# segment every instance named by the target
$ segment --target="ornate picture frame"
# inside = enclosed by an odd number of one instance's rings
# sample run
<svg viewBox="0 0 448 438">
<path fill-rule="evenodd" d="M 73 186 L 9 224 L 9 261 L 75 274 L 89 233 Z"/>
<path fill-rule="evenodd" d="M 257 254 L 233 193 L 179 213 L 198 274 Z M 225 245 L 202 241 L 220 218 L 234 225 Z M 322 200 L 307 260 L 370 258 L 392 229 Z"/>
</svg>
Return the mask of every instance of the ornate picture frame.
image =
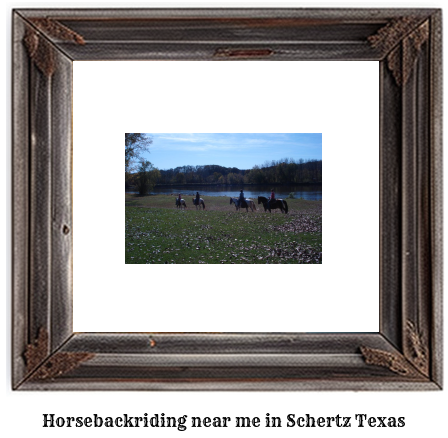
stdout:
<svg viewBox="0 0 448 438">
<path fill-rule="evenodd" d="M 33 9 L 13 10 L 13 307 L 13 359 L 12 388 L 23 390 L 422 390 L 442 389 L 442 28 L 441 9 Z M 228 62 L 259 60 L 368 60 L 379 61 L 380 99 L 380 328 L 378 333 L 75 333 L 72 328 L 72 66 L 73 60 L 158 60 L 162 59 Z"/>
</svg>

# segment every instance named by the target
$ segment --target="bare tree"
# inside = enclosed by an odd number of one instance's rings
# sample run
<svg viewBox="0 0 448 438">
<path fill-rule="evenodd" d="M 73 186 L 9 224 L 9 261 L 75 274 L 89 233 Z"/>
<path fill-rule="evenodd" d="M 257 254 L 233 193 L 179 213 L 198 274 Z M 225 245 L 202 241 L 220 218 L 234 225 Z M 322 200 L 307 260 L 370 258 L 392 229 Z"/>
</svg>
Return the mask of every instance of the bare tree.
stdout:
<svg viewBox="0 0 448 438">
<path fill-rule="evenodd" d="M 148 152 L 149 145 L 152 144 L 152 140 L 147 134 L 141 133 L 125 133 L 125 173 L 130 172 L 137 161 L 141 158 L 141 154 L 144 152 Z"/>
</svg>

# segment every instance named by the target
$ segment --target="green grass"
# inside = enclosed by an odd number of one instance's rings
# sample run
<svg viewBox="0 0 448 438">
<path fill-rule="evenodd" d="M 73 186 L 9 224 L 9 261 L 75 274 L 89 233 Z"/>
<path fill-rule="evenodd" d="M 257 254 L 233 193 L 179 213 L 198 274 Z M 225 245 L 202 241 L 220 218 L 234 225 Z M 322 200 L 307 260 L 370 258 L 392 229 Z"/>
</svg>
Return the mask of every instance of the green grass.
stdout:
<svg viewBox="0 0 448 438">
<path fill-rule="evenodd" d="M 175 197 L 162 195 L 140 197 L 126 194 L 126 245 L 126 264 L 170 263 L 205 263 L 209 264 L 234 263 L 322 263 L 322 222 L 321 201 L 288 200 L 289 214 L 281 214 L 279 210 L 265 213 L 261 205 L 257 205 L 257 212 L 236 211 L 234 205 L 229 205 L 229 197 L 203 197 L 207 210 L 196 210 L 192 203 L 191 197 L 184 197 L 188 207 L 185 211 L 175 208 Z"/>
</svg>

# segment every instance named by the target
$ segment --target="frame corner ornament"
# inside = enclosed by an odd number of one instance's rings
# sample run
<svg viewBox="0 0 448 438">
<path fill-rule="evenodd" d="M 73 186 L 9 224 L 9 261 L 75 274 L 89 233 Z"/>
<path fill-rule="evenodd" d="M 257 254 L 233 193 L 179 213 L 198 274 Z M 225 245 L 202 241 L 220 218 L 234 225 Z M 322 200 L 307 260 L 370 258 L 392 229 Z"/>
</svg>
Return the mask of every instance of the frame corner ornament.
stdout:
<svg viewBox="0 0 448 438">
<path fill-rule="evenodd" d="M 408 342 L 408 358 L 412 363 L 420 372 L 426 376 L 429 376 L 428 345 L 425 342 L 425 338 L 412 321 L 408 320 L 406 326 L 406 338 Z"/>
<path fill-rule="evenodd" d="M 411 320 L 407 320 L 405 330 L 405 339 L 406 345 L 403 354 L 388 352 L 363 346 L 359 347 L 365 361 L 369 365 L 374 365 L 386 367 L 392 371 L 403 376 L 412 378 L 417 376 L 429 378 L 428 346 L 426 345 L 424 336 L 422 334 Z"/>
<path fill-rule="evenodd" d="M 41 72 L 47 77 L 51 77 L 55 71 L 54 48 L 48 40 L 41 34 L 45 34 L 52 38 L 68 42 L 72 42 L 79 45 L 85 45 L 85 41 L 83 37 L 62 24 L 56 20 L 44 17 L 45 18 L 30 18 L 24 35 L 23 42 L 30 58 Z"/>
<path fill-rule="evenodd" d="M 88 352 L 57 352 L 49 356 L 49 339 L 48 332 L 45 328 L 41 328 L 37 337 L 32 343 L 28 345 L 24 354 L 27 374 L 31 381 L 38 380 L 54 379 L 63 375 L 79 367 L 81 363 L 93 358 L 96 354 Z"/>
<path fill-rule="evenodd" d="M 363 358 L 367 365 L 371 365 L 385 367 L 391 371 L 401 376 L 414 379 L 417 378 L 422 379 L 423 375 L 418 371 L 415 368 L 403 355 L 364 346 L 360 347 Z"/>
<path fill-rule="evenodd" d="M 24 353 L 24 357 L 26 365 L 26 371 L 28 374 L 32 372 L 48 357 L 49 351 L 49 339 L 48 332 L 45 328 L 41 327 L 36 338 L 32 343 L 28 344 L 25 352 Z"/>
<path fill-rule="evenodd" d="M 398 86 L 402 86 L 406 84 L 410 77 L 415 65 L 415 62 L 419 55 L 423 44 L 429 39 L 429 20 L 422 22 L 418 17 L 400 17 L 402 18 L 392 20 L 375 34 L 368 37 L 367 39 L 372 48 L 386 54 L 387 65 L 393 76 Z"/>
</svg>

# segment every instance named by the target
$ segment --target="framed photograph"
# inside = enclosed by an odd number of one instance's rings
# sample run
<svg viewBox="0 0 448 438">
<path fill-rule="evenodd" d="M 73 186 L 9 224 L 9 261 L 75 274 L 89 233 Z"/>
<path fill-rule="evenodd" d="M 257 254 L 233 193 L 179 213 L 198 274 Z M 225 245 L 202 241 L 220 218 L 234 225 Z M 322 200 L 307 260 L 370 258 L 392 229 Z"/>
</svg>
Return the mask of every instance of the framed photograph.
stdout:
<svg viewBox="0 0 448 438">
<path fill-rule="evenodd" d="M 437 390 L 442 388 L 442 29 L 440 9 L 20 9 L 13 11 L 13 389 L 28 390 Z M 103 127 L 89 110 L 100 97 L 96 94 L 102 81 L 108 98 L 117 99 L 122 88 L 134 96 L 139 92 L 131 86 L 138 68 L 149 81 L 170 76 L 173 66 L 176 74 L 158 101 L 153 87 L 153 122 L 165 98 L 174 128 L 155 122 L 158 132 L 287 132 L 280 122 L 294 116 L 280 99 L 275 116 L 266 121 L 256 108 L 270 95 L 294 96 L 303 84 L 294 85 L 299 60 L 322 71 L 320 92 L 331 101 L 359 94 L 354 82 L 344 85 L 344 73 L 337 77 L 338 65 L 349 66 L 354 75 L 365 79 L 360 88 L 378 89 L 376 104 L 352 103 L 360 122 L 352 115 L 346 117 L 347 129 L 369 124 L 377 133 L 359 137 L 359 147 L 368 148 L 372 158 L 360 163 L 367 178 L 379 186 L 374 203 L 375 230 L 363 223 L 344 240 L 344 247 L 355 249 L 364 233 L 373 238 L 360 251 L 333 261 L 325 249 L 309 278 L 326 276 L 322 268 L 337 270 L 338 280 L 326 286 L 330 298 L 324 318 L 344 321 L 351 313 L 361 320 L 366 318 L 356 303 L 367 299 L 367 290 L 373 290 L 375 303 L 364 306 L 377 309 L 379 331 L 359 325 L 355 332 L 337 324 L 323 329 L 307 328 L 300 324 L 301 315 L 325 313 L 316 303 L 302 309 L 287 303 L 295 294 L 295 283 L 304 278 L 303 266 L 288 266 L 287 290 L 275 289 L 261 298 L 230 287 L 220 280 L 197 293 L 194 285 L 174 295 L 165 293 L 174 287 L 148 282 L 149 299 L 144 305 L 133 296 L 130 283 L 114 287 L 119 268 L 87 259 L 101 247 L 107 260 L 108 223 L 121 214 L 110 209 L 104 218 L 93 212 L 78 193 L 81 136 L 76 127 L 83 114 L 101 135 L 94 143 L 121 147 L 108 142 L 107 132 L 116 124 L 112 119 Z M 218 111 L 225 96 L 233 92 L 235 102 L 255 102 L 239 120 L 246 125 L 222 127 L 226 116 Z M 183 106 L 189 98 L 213 108 L 210 128 L 196 127 Z M 89 146 L 82 157 L 92 164 L 88 173 L 109 181 L 110 166 L 102 162 L 101 153 Z M 94 330 L 77 329 L 74 307 L 89 309 L 96 323 Z M 125 315 L 144 322 L 143 326 L 125 326 L 108 330 L 107 319 L 125 320 Z M 301 283 L 301 293 L 312 296 L 317 289 L 311 280 Z M 85 85 L 79 86 L 79 71 L 92 64 L 97 72 L 87 71 Z M 112 76 L 109 62 L 124 64 L 121 76 Z M 90 230 L 87 240 L 78 240 L 83 219 Z M 361 211 L 367 205 L 362 192 L 354 197 Z M 368 61 L 375 64 L 374 77 L 361 69 Z M 114 190 L 104 190 L 113 193 L 95 201 L 109 207 Z M 79 96 L 87 90 L 92 100 L 82 107 Z M 194 80 L 198 66 L 210 82 Z M 325 241 L 338 230 L 324 225 Z M 281 71 L 285 85 L 269 80 Z M 219 266 L 217 278 L 232 267 Z M 200 114 L 200 105 L 190 108 L 191 114 Z M 118 307 L 112 308 L 112 296 L 117 296 Z M 341 225 L 349 213 L 341 210 Z M 335 98 L 330 91 L 339 89 L 342 93 Z M 197 69 L 188 77 L 191 64 Z M 123 239 L 117 244 L 123 253 Z M 161 265 L 160 272 L 171 274 Z"/>
</svg>

